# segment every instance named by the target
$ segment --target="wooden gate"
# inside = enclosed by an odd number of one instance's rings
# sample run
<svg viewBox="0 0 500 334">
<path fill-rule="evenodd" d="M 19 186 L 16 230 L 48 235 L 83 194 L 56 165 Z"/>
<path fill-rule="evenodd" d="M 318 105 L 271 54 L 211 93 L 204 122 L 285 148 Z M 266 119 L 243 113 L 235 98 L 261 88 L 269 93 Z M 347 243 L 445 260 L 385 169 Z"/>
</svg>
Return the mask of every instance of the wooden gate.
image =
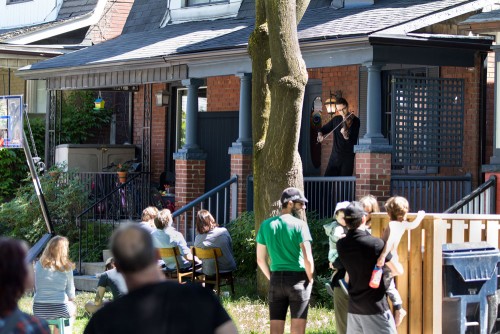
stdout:
<svg viewBox="0 0 500 334">
<path fill-rule="evenodd" d="M 446 243 L 457 243 L 485 241 L 495 247 L 499 247 L 499 237 L 500 215 L 473 215 L 451 214 L 428 214 L 419 226 L 410 232 L 404 235 L 398 249 L 400 260 L 405 270 L 404 274 L 396 278 L 396 286 L 402 297 L 403 305 L 408 311 L 408 315 L 398 329 L 398 333 L 426 333 L 442 333 L 442 245 Z M 386 213 L 372 214 L 372 232 L 374 236 L 380 237 L 390 221 Z M 413 220 L 417 214 L 408 214 L 409 221 Z"/>
</svg>

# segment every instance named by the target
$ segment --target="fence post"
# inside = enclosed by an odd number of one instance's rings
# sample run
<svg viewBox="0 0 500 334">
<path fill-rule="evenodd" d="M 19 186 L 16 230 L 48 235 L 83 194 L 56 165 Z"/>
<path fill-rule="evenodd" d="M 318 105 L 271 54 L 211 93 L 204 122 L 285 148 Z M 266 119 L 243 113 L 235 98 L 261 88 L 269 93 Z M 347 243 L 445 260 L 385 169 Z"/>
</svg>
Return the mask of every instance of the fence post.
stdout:
<svg viewBox="0 0 500 334">
<path fill-rule="evenodd" d="M 230 193 L 231 206 L 230 204 L 231 209 L 230 216 L 230 220 L 232 220 L 236 219 L 238 210 L 238 175 L 234 175 L 232 176 L 236 178 L 236 181 L 230 184 Z"/>
</svg>

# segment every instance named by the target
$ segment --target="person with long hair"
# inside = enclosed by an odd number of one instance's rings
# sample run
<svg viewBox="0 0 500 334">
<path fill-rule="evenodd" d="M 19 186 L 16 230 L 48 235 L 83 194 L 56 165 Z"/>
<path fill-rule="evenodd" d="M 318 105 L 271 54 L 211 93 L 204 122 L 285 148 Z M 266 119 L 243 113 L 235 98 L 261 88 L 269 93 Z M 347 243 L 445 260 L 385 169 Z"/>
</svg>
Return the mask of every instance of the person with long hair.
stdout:
<svg viewBox="0 0 500 334">
<path fill-rule="evenodd" d="M 0 237 L 0 332 L 13 333 L 49 334 L 50 330 L 45 320 L 32 316 L 20 311 L 17 305 L 19 300 L 25 291 L 33 288 L 33 269 L 26 260 L 27 250 L 26 244 L 22 241 Z"/>
<path fill-rule="evenodd" d="M 76 314 L 75 293 L 75 289 L 73 275 L 73 270 L 75 266 L 69 259 L 69 242 L 67 238 L 62 236 L 56 236 L 49 241 L 40 258 L 35 265 L 35 293 L 33 307 L 33 313 L 37 316 L 44 319 L 74 318 Z"/>
<path fill-rule="evenodd" d="M 219 227 L 213 216 L 206 210 L 201 210 L 197 212 L 196 229 L 198 234 L 195 238 L 194 246 L 200 248 L 208 249 L 213 248 L 221 248 L 222 253 L 222 257 L 218 258 L 218 263 L 220 273 L 235 271 L 236 267 L 236 263 L 234 259 L 232 247 L 232 240 L 230 235 L 226 228 L 222 227 Z M 208 280 L 215 279 L 215 273 L 216 275 L 215 263 L 213 259 L 207 259 L 202 262 L 202 272 L 206 275 Z M 207 284 L 208 289 L 214 287 L 208 284 Z"/>
</svg>

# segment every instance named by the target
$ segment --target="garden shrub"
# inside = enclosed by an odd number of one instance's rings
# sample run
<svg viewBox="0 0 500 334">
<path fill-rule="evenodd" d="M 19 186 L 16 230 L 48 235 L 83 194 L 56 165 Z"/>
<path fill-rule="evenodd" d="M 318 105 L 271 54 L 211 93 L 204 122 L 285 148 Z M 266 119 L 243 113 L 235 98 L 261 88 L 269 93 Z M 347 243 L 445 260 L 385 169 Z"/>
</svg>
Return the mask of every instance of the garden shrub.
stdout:
<svg viewBox="0 0 500 334">
<path fill-rule="evenodd" d="M 237 266 L 236 276 L 246 278 L 255 279 L 256 271 L 257 267 L 256 258 L 255 226 L 254 212 L 245 212 L 226 226 L 231 236 L 233 244 L 233 252 Z"/>
<path fill-rule="evenodd" d="M 66 178 L 67 174 L 61 172 L 64 166 L 54 166 L 50 171 L 58 171 L 53 177 L 48 173 L 40 177 L 40 182 L 48 208 L 49 214 L 53 223 L 56 233 L 68 237 L 70 244 L 78 241 L 78 229 L 75 224 L 75 217 L 89 205 L 89 194 L 81 180 Z M 19 189 L 15 198 L 10 201 L 0 205 L 0 226 L 2 226 L 3 234 L 16 238 L 25 240 L 32 244 L 38 241 L 42 235 L 47 232 L 38 197 L 36 193 L 30 176 L 28 177 Z"/>
</svg>

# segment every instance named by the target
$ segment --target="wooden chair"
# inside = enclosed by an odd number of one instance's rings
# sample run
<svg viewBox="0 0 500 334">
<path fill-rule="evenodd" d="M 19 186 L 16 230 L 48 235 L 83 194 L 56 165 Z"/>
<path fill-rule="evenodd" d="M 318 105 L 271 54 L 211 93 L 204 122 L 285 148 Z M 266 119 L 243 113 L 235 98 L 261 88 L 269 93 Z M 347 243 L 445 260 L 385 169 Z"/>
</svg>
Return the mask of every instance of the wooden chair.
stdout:
<svg viewBox="0 0 500 334">
<path fill-rule="evenodd" d="M 221 273 L 219 270 L 218 258 L 223 256 L 222 252 L 220 248 L 215 248 L 205 249 L 192 246 L 191 249 L 194 258 L 196 256 L 203 261 L 208 259 L 212 259 L 214 260 L 216 272 L 215 273 L 215 280 L 210 280 L 204 275 L 200 276 L 195 280 L 198 282 L 205 283 L 214 284 L 218 296 L 220 296 L 220 286 L 230 286 L 233 297 L 235 293 L 234 288 L 233 272 L 225 272 Z"/>
<path fill-rule="evenodd" d="M 180 252 L 178 247 L 173 247 L 171 248 L 158 248 L 161 259 L 162 258 L 175 257 L 176 268 L 175 270 L 169 269 L 164 270 L 164 274 L 169 278 L 173 278 L 173 279 L 177 278 L 179 283 L 185 283 L 182 278 L 188 278 L 193 282 L 195 277 L 200 275 L 201 273 L 196 271 L 196 268 L 185 268 L 181 268 L 179 261 L 178 256 L 182 256 Z"/>
</svg>

